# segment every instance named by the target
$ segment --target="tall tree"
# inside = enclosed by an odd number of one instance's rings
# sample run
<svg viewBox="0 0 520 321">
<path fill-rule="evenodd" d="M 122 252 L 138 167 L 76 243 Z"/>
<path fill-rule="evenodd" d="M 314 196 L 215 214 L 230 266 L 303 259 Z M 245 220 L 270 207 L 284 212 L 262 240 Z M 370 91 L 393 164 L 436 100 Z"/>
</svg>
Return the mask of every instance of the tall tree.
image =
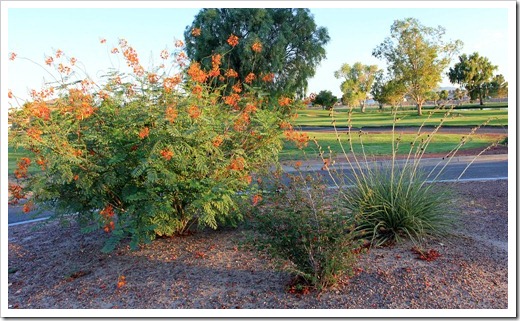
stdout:
<svg viewBox="0 0 520 321">
<path fill-rule="evenodd" d="M 459 56 L 459 62 L 449 69 L 448 76 L 452 84 L 459 84 L 467 90 L 470 96 L 471 100 L 479 99 L 481 105 L 483 105 L 483 99 L 485 95 L 485 91 L 486 83 L 488 83 L 497 67 L 497 66 L 492 65 L 488 58 L 479 55 L 478 52 L 475 52 L 468 57 L 466 54 Z"/>
<path fill-rule="evenodd" d="M 395 80 L 385 78 L 382 69 L 376 75 L 374 83 L 372 87 L 371 94 L 374 100 L 378 102 L 380 110 L 386 103 L 392 106 L 396 106 L 403 101 L 406 93 L 406 88 L 404 88 L 403 84 Z"/>
<path fill-rule="evenodd" d="M 297 94 L 300 98 L 304 96 L 308 84 L 307 80 L 315 74 L 316 68 L 325 56 L 324 46 L 330 39 L 326 28 L 317 26 L 312 15 L 308 9 L 274 8 L 249 8 L 245 9 L 229 8 L 220 9 L 202 9 L 197 15 L 191 25 L 186 27 L 184 35 L 186 40 L 186 50 L 189 58 L 200 63 L 207 68 L 211 68 L 211 56 L 217 53 L 221 54 L 228 53 L 222 61 L 221 69 L 232 69 L 238 73 L 237 79 L 243 83 L 247 80 L 253 84 L 262 82 L 263 86 L 274 96 Z M 236 36 L 236 41 L 231 42 L 225 41 L 232 35 Z M 218 85 L 229 82 L 220 80 Z M 247 78 L 250 73 L 254 73 L 254 77 Z"/>
<path fill-rule="evenodd" d="M 341 66 L 341 68 L 334 73 L 335 77 L 339 79 L 343 78 L 345 80 L 341 83 L 340 88 L 343 93 L 343 100 L 349 104 L 357 100 L 361 108 L 361 112 L 365 112 L 366 99 L 371 90 L 378 69 L 377 65 L 364 65 L 359 62 L 357 62 L 352 66 L 346 63 Z"/>
<path fill-rule="evenodd" d="M 422 116 L 422 107 L 428 95 L 438 84 L 441 80 L 441 75 L 444 69 L 449 65 L 452 55 L 456 53 L 462 46 L 462 42 L 458 40 L 446 43 L 443 39 L 446 30 L 440 26 L 436 28 L 428 27 L 421 25 L 417 19 L 409 18 L 403 20 L 396 20 L 391 27 L 391 35 L 373 50 L 373 56 L 386 61 L 388 66 L 388 71 L 391 77 L 402 84 L 406 89 L 407 94 L 416 102 L 418 114 Z"/>
</svg>

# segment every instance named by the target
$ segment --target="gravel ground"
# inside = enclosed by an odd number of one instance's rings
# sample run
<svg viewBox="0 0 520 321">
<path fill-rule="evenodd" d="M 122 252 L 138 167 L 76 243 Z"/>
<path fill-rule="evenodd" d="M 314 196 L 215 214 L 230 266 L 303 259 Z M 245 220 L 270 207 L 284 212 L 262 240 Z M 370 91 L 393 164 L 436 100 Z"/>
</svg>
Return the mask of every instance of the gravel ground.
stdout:
<svg viewBox="0 0 520 321">
<path fill-rule="evenodd" d="M 412 250 L 413 244 L 405 243 L 390 247 L 373 249 L 359 257 L 356 275 L 323 292 L 304 295 L 287 293 L 287 285 L 292 276 L 277 268 L 277 263 L 265 254 L 246 245 L 247 231 L 240 228 L 198 232 L 191 236 L 160 239 L 135 251 L 123 246 L 109 255 L 100 253 L 105 233 L 81 234 L 76 226 L 63 226 L 55 222 L 44 225 L 36 224 L 8 227 L 9 268 L 8 303 L 12 309 L 104 309 L 108 308 L 139 309 L 224 309 L 228 308 L 253 309 L 316 309 L 508 309 L 508 181 L 459 183 L 453 185 L 460 195 L 460 221 L 452 235 L 445 239 L 426 241 L 425 249 L 437 250 L 441 256 L 433 261 L 420 260 Z"/>
</svg>

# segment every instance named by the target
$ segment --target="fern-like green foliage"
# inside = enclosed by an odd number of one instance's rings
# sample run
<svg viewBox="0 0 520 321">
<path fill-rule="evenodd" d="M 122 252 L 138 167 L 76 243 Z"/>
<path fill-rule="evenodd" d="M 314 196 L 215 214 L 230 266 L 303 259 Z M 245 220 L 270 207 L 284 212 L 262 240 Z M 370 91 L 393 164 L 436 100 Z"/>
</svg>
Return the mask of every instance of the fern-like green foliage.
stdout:
<svg viewBox="0 0 520 321">
<path fill-rule="evenodd" d="M 77 213 L 78 221 L 86 232 L 103 228 L 109 237 L 103 251 L 112 251 L 122 239 L 129 238 L 133 247 L 153 239 L 158 235 L 172 235 L 183 232 L 191 226 L 206 226 L 217 228 L 220 223 L 242 217 L 237 211 L 237 199 L 252 187 L 252 175 L 273 164 L 282 145 L 280 125 L 296 107 L 297 103 L 284 100 L 283 106 L 270 106 L 267 99 L 261 99 L 261 80 L 237 92 L 235 96 L 224 96 L 212 84 L 213 77 L 223 77 L 225 70 L 216 75 L 217 65 L 210 71 L 201 70 L 198 64 L 194 63 L 175 74 L 165 68 L 127 74 L 110 71 L 105 84 L 92 84 L 91 78 L 80 78 L 81 71 L 63 78 L 61 86 L 50 95 L 45 91 L 35 95 L 34 100 L 11 110 L 9 115 L 12 125 L 9 138 L 9 145 L 31 151 L 31 166 L 37 164 L 42 168 L 30 176 L 22 171 L 26 163 L 21 163 L 18 173 L 19 184 L 10 186 L 11 190 L 24 186 L 24 197 L 31 191 L 31 201 L 42 204 L 52 204 L 56 210 L 56 216 Z M 119 49 L 129 53 L 130 47 L 123 42 Z M 124 55 L 132 67 L 136 62 Z M 236 84 L 236 79 L 229 77 L 230 85 Z"/>
</svg>

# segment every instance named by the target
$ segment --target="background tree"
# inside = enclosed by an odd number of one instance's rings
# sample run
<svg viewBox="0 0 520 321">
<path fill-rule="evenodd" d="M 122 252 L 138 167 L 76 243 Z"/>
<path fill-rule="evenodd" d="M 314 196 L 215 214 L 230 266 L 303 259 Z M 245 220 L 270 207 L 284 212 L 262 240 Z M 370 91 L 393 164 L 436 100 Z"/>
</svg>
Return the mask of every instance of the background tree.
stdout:
<svg viewBox="0 0 520 321">
<path fill-rule="evenodd" d="M 332 109 L 335 104 L 337 103 L 338 99 L 337 97 L 333 95 L 331 91 L 320 91 L 316 97 L 314 101 L 314 104 L 320 105 L 327 109 Z"/>
<path fill-rule="evenodd" d="M 463 104 L 462 103 L 463 98 L 466 96 L 466 90 L 460 88 L 456 88 L 454 91 L 454 98 L 455 98 L 459 101 L 459 105 Z"/>
<path fill-rule="evenodd" d="M 504 76 L 500 74 L 494 76 L 492 80 L 488 83 L 487 84 L 487 94 L 492 97 L 495 98 L 507 98 L 508 96 L 508 82 L 506 82 Z"/>
<path fill-rule="evenodd" d="M 448 90 L 442 90 L 437 93 L 438 95 L 436 103 L 437 105 L 441 105 L 442 103 L 447 101 L 449 96 L 449 94 Z"/>
<path fill-rule="evenodd" d="M 235 47 L 222 62 L 221 68 L 233 70 L 239 74 L 234 81 L 243 83 L 260 84 L 269 91 L 273 97 L 296 94 L 300 97 L 304 96 L 308 84 L 307 80 L 315 74 L 316 68 L 325 56 L 324 46 L 330 39 L 326 28 L 317 26 L 309 9 L 271 8 L 264 9 L 258 8 L 237 9 L 233 8 L 223 8 L 221 9 L 202 9 L 195 18 L 192 24 L 185 29 L 186 48 L 189 59 L 200 62 L 206 69 L 211 69 L 211 56 L 218 53 L 222 54 Z M 227 79 L 217 79 L 215 85 L 220 85 L 228 83 Z M 231 42 L 226 41 L 232 34 L 238 38 Z M 227 87 L 228 92 L 233 83 Z"/>
<path fill-rule="evenodd" d="M 376 47 L 373 52 L 373 56 L 386 61 L 388 66 L 388 71 L 391 77 L 402 84 L 406 89 L 407 94 L 416 102 L 418 114 L 422 116 L 422 107 L 428 95 L 438 84 L 441 80 L 441 75 L 444 69 L 449 65 L 452 55 L 457 52 L 462 45 L 462 41 L 444 42 L 443 37 L 446 30 L 440 26 L 436 28 L 428 27 L 421 25 L 417 19 L 412 18 L 408 18 L 403 20 L 396 20 L 391 27 L 391 35 L 385 39 L 383 43 Z"/>
<path fill-rule="evenodd" d="M 483 105 L 483 99 L 485 95 L 485 84 L 489 81 L 493 74 L 493 71 L 498 67 L 493 65 L 492 65 L 488 58 L 480 56 L 477 51 L 475 52 L 468 57 L 466 54 L 459 56 L 459 62 L 449 69 L 448 76 L 451 83 L 461 85 L 468 91 L 471 100 L 479 99 L 481 105 Z"/>
<path fill-rule="evenodd" d="M 374 83 L 372 87 L 371 94 L 374 100 L 378 102 L 380 110 L 386 103 L 392 106 L 396 106 L 403 101 L 406 91 L 404 87 L 400 82 L 390 79 L 386 79 L 384 76 L 383 71 L 379 71 L 376 75 Z"/>
<path fill-rule="evenodd" d="M 361 112 L 365 112 L 365 105 L 367 97 L 371 90 L 378 68 L 376 65 L 364 65 L 359 62 L 357 62 L 352 66 L 346 63 L 341 66 L 341 68 L 333 73 L 337 79 L 343 78 L 344 80 L 340 86 L 340 88 L 344 95 L 342 100 L 350 104 L 355 101 L 357 101 L 361 108 Z"/>
</svg>

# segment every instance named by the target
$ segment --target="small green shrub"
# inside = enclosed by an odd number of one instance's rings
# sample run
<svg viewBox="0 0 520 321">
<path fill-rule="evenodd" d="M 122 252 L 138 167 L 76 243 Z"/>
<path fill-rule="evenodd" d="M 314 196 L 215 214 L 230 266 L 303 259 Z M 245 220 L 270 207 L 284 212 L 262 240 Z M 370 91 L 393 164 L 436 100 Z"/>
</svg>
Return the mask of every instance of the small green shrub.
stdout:
<svg viewBox="0 0 520 321">
<path fill-rule="evenodd" d="M 275 256 L 293 262 L 293 267 L 289 270 L 318 290 L 336 283 L 341 275 L 350 274 L 355 260 L 355 250 L 358 246 L 353 233 L 352 217 L 346 216 L 334 206 L 336 202 L 331 196 L 322 180 L 318 177 L 309 175 L 304 176 L 300 173 L 293 175 L 289 175 L 290 183 L 276 183 L 277 191 L 266 195 L 256 216 L 257 222 L 257 231 L 265 235 L 265 242 Z"/>
</svg>

